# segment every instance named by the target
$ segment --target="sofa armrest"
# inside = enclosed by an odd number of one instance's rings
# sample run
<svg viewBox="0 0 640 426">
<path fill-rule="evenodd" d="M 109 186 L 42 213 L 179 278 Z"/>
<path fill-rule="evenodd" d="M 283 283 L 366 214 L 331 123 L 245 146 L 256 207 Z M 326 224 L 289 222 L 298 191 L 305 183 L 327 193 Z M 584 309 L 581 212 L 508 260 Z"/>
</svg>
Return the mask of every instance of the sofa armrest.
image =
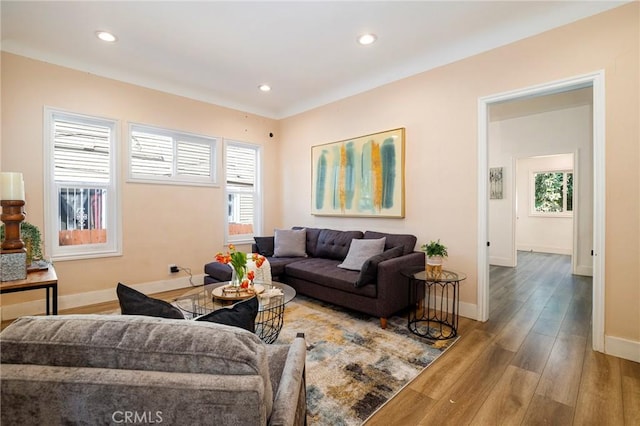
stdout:
<svg viewBox="0 0 640 426">
<path fill-rule="evenodd" d="M 378 264 L 377 279 L 378 302 L 384 304 L 384 312 L 383 317 L 389 316 L 402 309 L 408 306 L 409 294 L 409 279 L 400 273 L 404 269 L 414 267 L 425 267 L 425 257 L 424 252 L 413 252 L 406 255 L 384 261 Z"/>
<path fill-rule="evenodd" d="M 306 424 L 306 382 L 305 375 L 306 345 L 303 332 L 298 334 L 295 340 L 291 343 L 282 373 L 278 389 L 276 393 L 271 416 L 269 420 L 269 425 L 274 426 L 286 425 L 287 426 Z"/>
</svg>

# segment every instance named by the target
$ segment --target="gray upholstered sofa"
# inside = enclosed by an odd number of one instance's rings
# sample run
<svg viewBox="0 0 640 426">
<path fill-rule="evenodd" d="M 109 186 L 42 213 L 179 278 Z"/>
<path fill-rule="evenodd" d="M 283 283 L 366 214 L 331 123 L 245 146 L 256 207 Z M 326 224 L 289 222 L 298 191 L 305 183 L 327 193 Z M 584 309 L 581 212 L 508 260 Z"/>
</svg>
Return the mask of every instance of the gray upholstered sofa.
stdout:
<svg viewBox="0 0 640 426">
<path fill-rule="evenodd" d="M 269 261 L 273 278 L 292 286 L 298 293 L 374 316 L 379 317 L 382 328 L 386 328 L 386 321 L 388 317 L 407 307 L 409 303 L 409 290 L 408 279 L 400 273 L 401 269 L 425 265 L 424 253 L 415 251 L 416 236 L 407 234 L 394 234 L 371 231 L 342 231 L 329 229 L 294 227 L 293 230 L 305 230 L 306 244 L 300 256 L 278 256 L 274 251 L 274 237 L 256 237 L 256 243 L 252 246 L 253 251 L 265 255 Z M 346 258 L 353 239 L 379 239 L 385 237 L 384 253 L 373 257 L 366 262 L 361 271 L 345 269 L 338 267 Z M 205 283 L 228 281 L 231 277 L 230 266 L 212 262 L 205 265 Z"/>
<path fill-rule="evenodd" d="M 305 423 L 306 401 L 304 370 L 306 350 L 304 338 L 299 336 L 291 345 L 265 345 L 254 334 L 239 328 L 210 323 L 136 316 L 98 315 L 70 315 L 43 317 L 21 317 L 0 333 L 1 355 L 1 423 L 27 425 L 90 425 L 128 423 L 147 424 L 158 423 L 176 425 L 297 425 Z"/>
</svg>

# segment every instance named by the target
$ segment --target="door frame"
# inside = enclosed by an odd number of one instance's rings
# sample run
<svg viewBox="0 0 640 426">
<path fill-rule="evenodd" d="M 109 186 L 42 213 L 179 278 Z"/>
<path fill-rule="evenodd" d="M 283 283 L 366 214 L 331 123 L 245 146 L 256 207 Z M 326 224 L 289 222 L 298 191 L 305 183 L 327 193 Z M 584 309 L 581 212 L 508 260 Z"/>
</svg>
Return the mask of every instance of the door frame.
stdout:
<svg viewBox="0 0 640 426">
<path fill-rule="evenodd" d="M 605 88 L 604 69 L 591 73 L 478 98 L 478 173 L 477 177 L 478 187 L 478 206 L 477 277 L 477 319 L 483 322 L 489 320 L 489 294 L 488 229 L 488 185 L 489 162 L 488 155 L 488 109 L 490 104 L 495 103 L 557 93 L 585 87 L 592 87 L 593 93 L 593 291 L 592 318 L 592 349 L 604 353 L 605 277 Z"/>
</svg>

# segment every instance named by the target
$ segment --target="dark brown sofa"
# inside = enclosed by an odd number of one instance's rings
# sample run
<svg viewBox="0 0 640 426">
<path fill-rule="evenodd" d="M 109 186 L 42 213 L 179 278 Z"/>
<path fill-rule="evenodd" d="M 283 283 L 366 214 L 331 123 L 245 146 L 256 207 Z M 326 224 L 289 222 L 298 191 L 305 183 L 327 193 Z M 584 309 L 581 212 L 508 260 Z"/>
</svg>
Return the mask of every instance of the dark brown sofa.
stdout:
<svg viewBox="0 0 640 426">
<path fill-rule="evenodd" d="M 386 318 L 408 307 L 408 279 L 399 272 L 405 268 L 425 265 L 424 253 L 414 251 L 417 237 L 407 234 L 390 234 L 371 231 L 342 231 L 327 229 L 294 227 L 294 229 L 306 229 L 306 257 L 273 257 L 273 237 L 257 237 L 252 250 L 266 256 L 270 264 L 273 279 L 287 284 L 295 288 L 298 293 L 374 316 L 379 316 L 382 328 L 386 328 Z M 353 239 L 377 239 L 385 237 L 384 251 L 382 255 L 372 257 L 365 264 L 362 271 L 349 270 L 337 267 L 346 257 Z M 230 266 L 215 262 L 205 265 L 205 283 L 229 281 L 231 277 Z"/>
</svg>

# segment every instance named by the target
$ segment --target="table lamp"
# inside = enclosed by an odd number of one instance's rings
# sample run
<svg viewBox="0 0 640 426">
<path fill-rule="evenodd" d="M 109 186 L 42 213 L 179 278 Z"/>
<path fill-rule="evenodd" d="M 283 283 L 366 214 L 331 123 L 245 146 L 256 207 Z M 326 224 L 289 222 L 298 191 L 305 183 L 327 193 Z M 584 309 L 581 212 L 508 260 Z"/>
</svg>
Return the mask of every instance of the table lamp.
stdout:
<svg viewBox="0 0 640 426">
<path fill-rule="evenodd" d="M 0 219 L 4 224 L 5 228 L 5 238 L 0 247 L 0 281 L 8 281 L 25 279 L 27 275 L 26 258 L 26 251 L 24 248 L 24 243 L 21 238 L 21 223 L 26 218 L 23 209 L 25 204 L 24 185 L 22 173 L 6 172 L 0 173 L 0 204 L 2 208 Z"/>
</svg>

